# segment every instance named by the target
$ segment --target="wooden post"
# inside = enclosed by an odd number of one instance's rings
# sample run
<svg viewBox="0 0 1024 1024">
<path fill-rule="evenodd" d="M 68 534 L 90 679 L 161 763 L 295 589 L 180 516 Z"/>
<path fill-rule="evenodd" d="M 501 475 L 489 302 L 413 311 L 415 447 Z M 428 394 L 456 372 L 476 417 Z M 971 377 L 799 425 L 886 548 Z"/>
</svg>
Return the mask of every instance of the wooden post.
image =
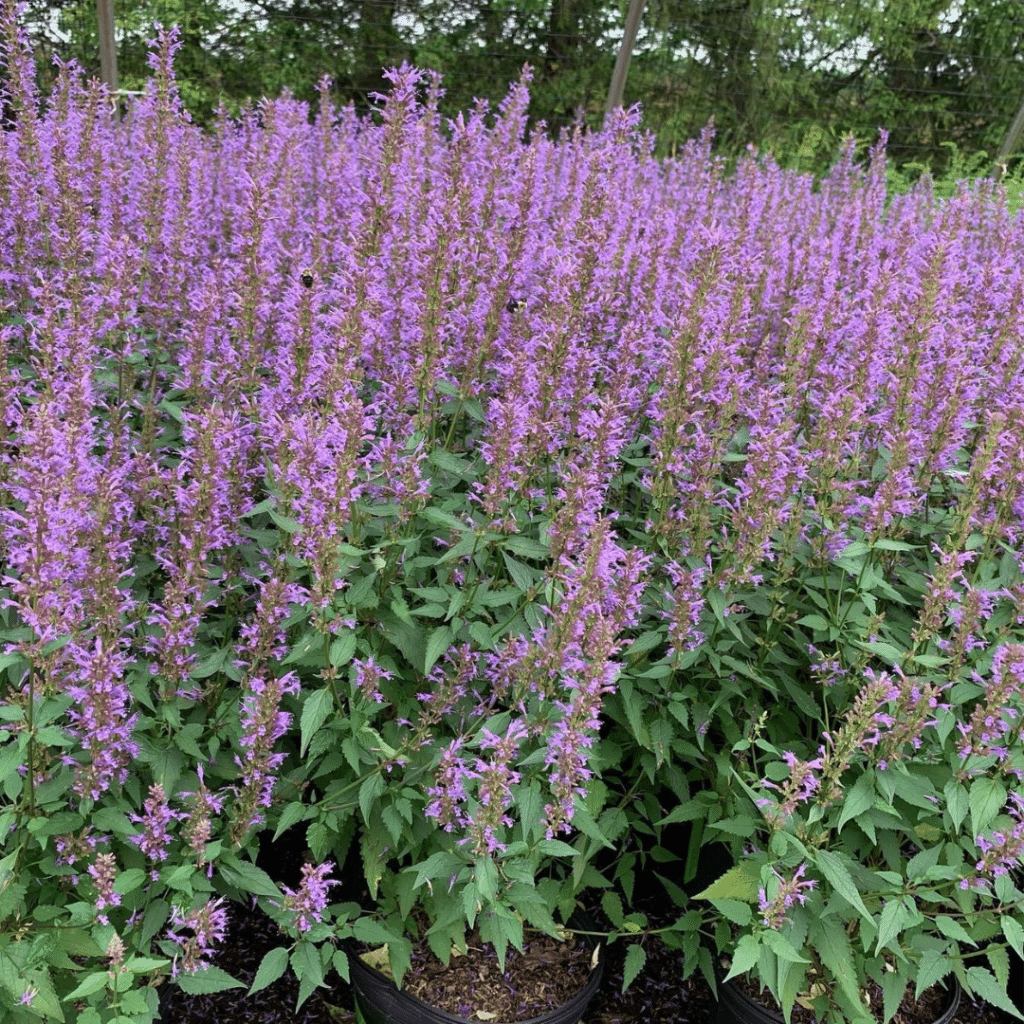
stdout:
<svg viewBox="0 0 1024 1024">
<path fill-rule="evenodd" d="M 997 181 L 1001 180 L 1008 170 L 1008 159 L 1017 151 L 1021 136 L 1024 131 L 1024 104 L 1022 104 L 1011 126 L 995 160 L 995 175 Z"/>
<path fill-rule="evenodd" d="M 606 108 L 606 114 L 622 105 L 627 72 L 639 26 L 645 0 L 630 0 L 630 6 L 627 14 L 624 32 L 610 86 Z"/>
<path fill-rule="evenodd" d="M 98 28 L 101 70 L 102 80 L 111 94 L 116 95 L 118 88 L 118 82 L 116 52 L 114 38 L 114 25 L 113 0 L 97 0 Z"/>
</svg>

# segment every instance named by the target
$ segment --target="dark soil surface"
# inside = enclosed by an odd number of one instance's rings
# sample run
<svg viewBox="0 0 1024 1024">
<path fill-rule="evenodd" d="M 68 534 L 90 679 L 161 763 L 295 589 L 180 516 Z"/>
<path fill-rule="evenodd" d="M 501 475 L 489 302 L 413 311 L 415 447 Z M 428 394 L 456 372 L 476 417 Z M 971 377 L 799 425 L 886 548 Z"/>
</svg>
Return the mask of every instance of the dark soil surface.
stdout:
<svg viewBox="0 0 1024 1024">
<path fill-rule="evenodd" d="M 522 953 L 509 948 L 503 973 L 492 948 L 481 943 L 478 932 L 474 932 L 468 938 L 466 955 L 452 955 L 448 967 L 435 957 L 424 940 L 414 945 L 410 969 L 403 981 L 404 990 L 434 1007 L 463 1018 L 473 1018 L 477 1010 L 484 1010 L 490 1020 L 505 1022 L 529 1020 L 571 1000 L 584 989 L 597 962 L 597 950 L 591 950 L 585 941 L 562 942 L 543 934 L 527 936 Z M 370 962 L 370 966 L 382 969 L 378 964 Z"/>
<path fill-rule="evenodd" d="M 608 948 L 603 983 L 580 1024 L 714 1024 L 718 1005 L 704 981 L 696 976 L 681 982 L 683 968 L 679 951 L 667 949 L 656 935 L 643 940 L 648 959 L 644 971 L 625 994 L 621 990 L 626 945 L 618 941 Z M 273 985 L 248 998 L 241 989 L 203 996 L 186 996 L 174 985 L 165 986 L 161 1007 L 162 1024 L 356 1024 L 351 988 L 339 980 L 332 988 L 317 990 L 296 1014 L 297 983 L 290 972 Z M 243 907 L 232 904 L 229 935 L 215 962 L 239 980 L 250 985 L 264 953 L 282 943 L 275 925 L 259 911 L 249 912 Z M 1008 1024 L 1015 1019 L 988 1004 L 974 1004 L 963 998 L 954 1024 Z M 655 927 L 670 923 L 672 915 L 658 911 L 666 902 L 662 899 L 641 907 Z M 903 1017 L 899 1024 L 919 1024 L 915 1017 Z M 588 971 L 590 953 L 583 953 Z M 536 958 L 547 955 L 540 946 Z"/>
</svg>

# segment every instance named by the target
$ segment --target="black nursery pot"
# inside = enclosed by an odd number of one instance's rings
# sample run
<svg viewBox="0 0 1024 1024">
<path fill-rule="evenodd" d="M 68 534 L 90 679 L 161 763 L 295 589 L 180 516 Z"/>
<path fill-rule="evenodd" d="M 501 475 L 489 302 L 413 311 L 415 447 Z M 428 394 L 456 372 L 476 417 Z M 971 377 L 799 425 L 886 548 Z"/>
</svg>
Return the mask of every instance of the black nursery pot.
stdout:
<svg viewBox="0 0 1024 1024">
<path fill-rule="evenodd" d="M 471 1019 L 451 1014 L 432 1006 L 416 997 L 397 988 L 393 980 L 364 963 L 357 955 L 349 955 L 350 976 L 357 1005 L 367 1024 L 478 1024 Z M 597 965 L 592 969 L 586 985 L 575 997 L 548 1012 L 516 1023 L 521 1024 L 578 1024 L 601 982 L 605 960 L 605 948 L 602 942 Z M 596 931 L 596 925 L 584 912 L 578 911 L 569 918 L 569 926 L 586 931 Z M 596 937 L 588 935 L 584 937 L 592 951 L 598 944 Z"/>
<path fill-rule="evenodd" d="M 732 980 L 718 985 L 718 1007 L 717 1024 L 785 1024 L 784 1016 L 781 1012 L 754 999 Z M 952 977 L 947 993 L 948 997 L 943 1011 L 933 1024 L 951 1024 L 955 1017 L 960 1003 L 962 989 L 956 979 Z"/>
</svg>

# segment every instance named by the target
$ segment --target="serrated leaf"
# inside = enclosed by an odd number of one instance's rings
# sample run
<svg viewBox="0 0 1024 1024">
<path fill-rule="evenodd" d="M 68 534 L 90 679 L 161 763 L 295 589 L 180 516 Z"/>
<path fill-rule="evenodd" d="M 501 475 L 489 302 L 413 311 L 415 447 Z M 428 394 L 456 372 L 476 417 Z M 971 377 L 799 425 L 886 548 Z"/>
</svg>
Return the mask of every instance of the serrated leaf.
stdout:
<svg viewBox="0 0 1024 1024">
<path fill-rule="evenodd" d="M 314 943 L 307 941 L 299 941 L 291 954 L 290 961 L 297 977 L 302 981 L 312 982 L 314 987 L 320 985 L 324 980 L 324 972 L 318 949 Z"/>
<path fill-rule="evenodd" d="M 283 894 L 266 871 L 250 863 L 240 860 L 236 857 L 230 856 L 221 861 L 218 869 L 221 876 L 227 883 L 253 895 L 262 895 L 279 900 L 283 899 Z"/>
<path fill-rule="evenodd" d="M 515 554 L 525 558 L 542 559 L 548 558 L 550 554 L 550 548 L 536 539 L 517 534 L 507 537 L 504 541 L 504 547 L 510 550 Z"/>
<path fill-rule="evenodd" d="M 730 869 L 704 890 L 696 895 L 695 899 L 732 899 L 755 904 L 759 897 L 759 891 L 761 886 L 759 869 L 756 865 L 746 862 L 742 862 Z"/>
<path fill-rule="evenodd" d="M 910 915 L 910 911 L 901 899 L 894 898 L 886 901 L 880 916 L 875 953 L 876 957 L 881 949 L 886 946 L 896 938 L 902 930 Z"/>
<path fill-rule="evenodd" d="M 1000 920 L 1003 933 L 1009 942 L 1010 946 L 1019 957 L 1024 958 L 1024 928 L 1016 918 L 1005 915 Z"/>
<path fill-rule="evenodd" d="M 996 779 L 986 775 L 975 778 L 970 786 L 969 801 L 972 829 L 973 835 L 979 835 L 988 827 L 1006 803 L 1007 796 L 1005 787 Z"/>
<path fill-rule="evenodd" d="M 426 644 L 424 674 L 428 674 L 434 665 L 449 649 L 454 638 L 454 634 L 450 626 L 439 626 L 431 632 Z"/>
<path fill-rule="evenodd" d="M 625 992 L 641 972 L 646 964 L 647 954 L 643 947 L 638 944 L 633 944 L 627 951 L 624 968 L 622 991 Z"/>
<path fill-rule="evenodd" d="M 283 811 L 279 820 L 273 837 L 275 841 L 288 829 L 302 820 L 310 810 L 309 806 L 297 801 L 288 804 Z"/>
<path fill-rule="evenodd" d="M 210 994 L 235 988 L 245 988 L 244 984 L 238 981 L 225 971 L 215 966 L 208 966 L 193 973 L 182 973 L 178 975 L 177 981 L 180 988 L 189 995 Z"/>
<path fill-rule="evenodd" d="M 334 707 L 334 697 L 329 689 L 325 688 L 314 691 L 304 702 L 300 720 L 301 735 L 300 750 L 300 755 L 304 756 L 310 741 L 315 733 L 330 715 Z"/>
<path fill-rule="evenodd" d="M 1009 982 L 1010 963 L 1007 949 L 1001 945 L 991 944 L 985 950 L 988 961 L 999 984 L 1006 988 Z"/>
<path fill-rule="evenodd" d="M 753 911 L 750 903 L 734 899 L 721 899 L 713 898 L 709 900 L 716 910 L 729 920 L 741 927 L 750 924 L 753 918 Z"/>
<path fill-rule="evenodd" d="M 901 974 L 886 972 L 882 978 L 883 1002 L 883 1016 L 886 1021 L 891 1021 L 903 1000 L 910 980 Z"/>
<path fill-rule="evenodd" d="M 816 919 L 812 922 L 809 934 L 809 944 L 817 951 L 824 966 L 830 971 L 848 1000 L 855 1005 L 862 1004 L 857 980 L 851 943 L 841 920 L 834 916 L 824 920 Z"/>
<path fill-rule="evenodd" d="M 872 917 L 865 906 L 851 874 L 840 855 L 832 851 L 821 849 L 814 854 L 816 863 L 835 890 L 861 914 L 868 921 L 873 923 Z"/>
<path fill-rule="evenodd" d="M 851 820 L 870 810 L 873 806 L 876 798 L 874 782 L 874 771 L 869 769 L 858 777 L 853 786 L 844 794 L 843 807 L 837 827 L 837 832 L 841 832 L 844 825 Z"/>
<path fill-rule="evenodd" d="M 115 880 L 113 888 L 115 892 L 121 895 L 127 894 L 141 887 L 146 879 L 146 872 L 138 868 L 131 868 L 119 873 Z"/>
<path fill-rule="evenodd" d="M 386 788 L 384 781 L 379 773 L 374 773 L 364 780 L 360 787 L 358 800 L 364 822 L 369 824 L 372 820 L 372 812 L 379 798 Z"/>
<path fill-rule="evenodd" d="M 961 924 L 951 917 L 944 915 L 938 915 L 935 920 L 935 925 L 943 935 L 956 941 L 966 943 L 973 946 L 977 946 L 977 943 Z"/>
<path fill-rule="evenodd" d="M 378 921 L 370 918 L 360 917 L 353 922 L 353 934 L 358 941 L 371 946 L 382 947 L 386 951 L 388 944 L 394 941 L 394 936 Z M 366 953 L 360 957 L 366 961 Z"/>
<path fill-rule="evenodd" d="M 578 851 L 570 845 L 561 840 L 551 839 L 544 839 L 539 842 L 537 848 L 539 852 L 546 855 L 562 857 L 577 857 Z"/>
<path fill-rule="evenodd" d="M 86 976 L 73 991 L 64 997 L 64 1001 L 83 999 L 106 988 L 109 980 L 109 972 L 103 971 L 92 973 Z"/>
<path fill-rule="evenodd" d="M 615 929 L 621 928 L 624 918 L 622 903 L 618 893 L 614 892 L 606 892 L 602 894 L 601 904 L 603 912 L 608 918 Z"/>
<path fill-rule="evenodd" d="M 511 578 L 520 591 L 526 592 L 535 584 L 539 577 L 538 571 L 515 559 L 506 552 L 502 550 L 502 557 Z"/>
<path fill-rule="evenodd" d="M 171 963 L 171 961 L 165 958 L 158 958 L 137 956 L 131 958 L 125 963 L 125 967 L 133 973 L 142 973 L 159 969 Z"/>
<path fill-rule="evenodd" d="M 951 779 L 944 787 L 945 807 L 951 818 L 955 829 L 959 829 L 969 810 L 969 803 L 967 790 L 963 785 Z"/>
<path fill-rule="evenodd" d="M 1000 985 L 994 976 L 987 969 L 975 966 L 968 969 L 966 973 L 967 983 L 974 994 L 989 1003 L 1011 1014 L 1019 1019 L 1024 1019 L 1024 1015 L 1014 1004 L 1007 994 L 1005 987 Z"/>
<path fill-rule="evenodd" d="M 726 976 L 724 981 L 746 974 L 756 965 L 760 957 L 761 947 L 756 937 L 749 933 L 741 936 L 733 953 L 730 969 Z"/>
<path fill-rule="evenodd" d="M 762 933 L 763 943 L 781 960 L 792 963 L 811 963 L 799 953 L 787 939 L 778 932 L 766 928 Z"/>
<path fill-rule="evenodd" d="M 574 801 L 575 811 L 570 823 L 590 838 L 600 843 L 607 848 L 614 849 L 614 846 L 601 831 L 597 823 L 578 796 Z"/>
<path fill-rule="evenodd" d="M 272 508 L 265 509 L 269 516 L 277 527 L 287 533 L 292 534 L 300 532 L 303 528 L 301 524 L 296 520 L 282 515 Z"/>
<path fill-rule="evenodd" d="M 894 666 L 899 665 L 902 660 L 905 656 L 906 652 L 886 641 L 876 641 L 868 643 L 858 643 L 858 646 L 867 651 L 878 656 L 889 665 Z"/>
<path fill-rule="evenodd" d="M 355 654 L 357 646 L 356 635 L 354 631 L 346 631 L 332 641 L 329 652 L 329 659 L 332 666 L 336 668 L 342 667 L 349 663 Z"/>
</svg>

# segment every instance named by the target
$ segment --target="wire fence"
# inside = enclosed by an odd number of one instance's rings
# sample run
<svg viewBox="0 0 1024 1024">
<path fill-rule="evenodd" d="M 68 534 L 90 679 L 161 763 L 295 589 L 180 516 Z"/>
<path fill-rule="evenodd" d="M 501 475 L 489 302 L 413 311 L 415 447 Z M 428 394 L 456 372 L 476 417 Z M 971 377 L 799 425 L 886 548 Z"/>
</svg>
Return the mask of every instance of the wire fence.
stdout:
<svg viewBox="0 0 1024 1024">
<path fill-rule="evenodd" d="M 766 0 L 648 0 L 632 57 L 624 100 L 644 106 L 644 124 L 656 133 L 660 152 L 671 153 L 713 120 L 720 152 L 736 155 L 751 145 L 809 165 L 832 154 L 848 132 L 873 142 L 879 128 L 888 130 L 890 154 L 899 162 L 948 162 L 951 154 L 993 157 L 1004 140 L 1024 95 L 1024 8 L 1015 3 L 983 0 L 968 5 L 949 3 L 945 17 L 909 0 L 903 18 L 873 11 L 874 4 L 840 5 L 819 0 L 799 4 Z M 180 24 L 183 43 L 177 66 L 183 95 L 197 119 L 209 118 L 218 102 L 239 103 L 286 89 L 312 100 L 318 79 L 330 75 L 336 99 L 365 113 L 373 109 L 373 93 L 387 88 L 380 69 L 406 61 L 442 72 L 446 91 L 443 110 L 451 116 L 481 98 L 496 104 L 526 64 L 533 68 L 531 114 L 557 129 L 581 117 L 590 124 L 601 122 L 628 5 L 610 0 L 341 0 L 223 0 L 219 3 L 194 3 L 189 0 L 124 0 L 117 9 L 117 48 L 123 88 L 138 88 L 146 74 L 145 45 L 155 22 Z M 83 0 L 29 1 L 24 16 L 44 69 L 51 56 L 77 60 L 89 73 L 99 74 L 96 3 Z"/>
</svg>

